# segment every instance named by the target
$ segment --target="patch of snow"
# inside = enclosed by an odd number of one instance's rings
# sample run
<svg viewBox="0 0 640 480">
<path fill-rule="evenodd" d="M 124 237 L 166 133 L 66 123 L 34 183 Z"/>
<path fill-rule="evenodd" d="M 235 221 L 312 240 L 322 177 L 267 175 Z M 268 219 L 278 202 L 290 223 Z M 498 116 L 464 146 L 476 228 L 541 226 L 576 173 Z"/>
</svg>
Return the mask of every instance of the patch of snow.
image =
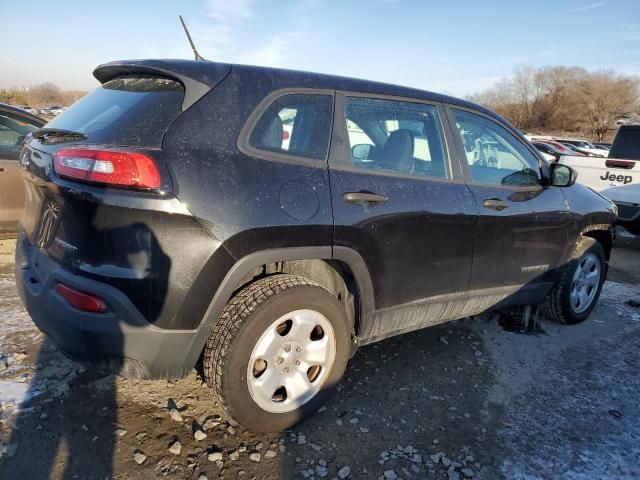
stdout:
<svg viewBox="0 0 640 480">
<path fill-rule="evenodd" d="M 29 384 L 8 380 L 0 380 L 0 404 L 11 404 L 18 406 L 34 397 L 40 393 L 36 391 L 29 391 Z"/>
<path fill-rule="evenodd" d="M 2 341 L 6 335 L 17 332 L 24 331 L 37 330 L 24 308 L 18 295 L 13 275 L 5 274 L 0 274 L 0 292 L 2 292 L 3 297 L 0 303 L 0 338 L 0 346 L 2 345 Z"/>
<path fill-rule="evenodd" d="M 599 302 L 613 308 L 618 315 L 634 321 L 640 321 L 640 309 L 627 304 L 626 301 L 632 299 L 639 300 L 638 286 L 636 285 L 608 281 L 604 283 Z"/>
</svg>

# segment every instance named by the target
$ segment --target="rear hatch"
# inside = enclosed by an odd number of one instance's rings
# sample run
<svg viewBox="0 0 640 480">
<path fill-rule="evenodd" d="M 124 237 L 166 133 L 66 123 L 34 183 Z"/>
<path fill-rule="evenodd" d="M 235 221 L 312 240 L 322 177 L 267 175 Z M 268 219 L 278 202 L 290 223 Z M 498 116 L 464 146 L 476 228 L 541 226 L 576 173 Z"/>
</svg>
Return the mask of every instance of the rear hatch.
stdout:
<svg viewBox="0 0 640 480">
<path fill-rule="evenodd" d="M 120 196 L 160 195 L 171 190 L 171 179 L 162 162 L 160 149 L 163 135 L 168 126 L 181 112 L 185 89 L 178 81 L 162 77 L 128 75 L 111 80 L 79 101 L 45 127 L 45 136 L 30 139 L 21 154 L 20 160 L 25 174 L 27 195 L 22 223 L 25 234 L 31 242 L 61 261 L 65 260 L 64 248 L 56 248 L 53 242 L 59 247 L 69 245 L 75 248 L 83 242 L 87 224 L 93 217 L 88 210 L 95 210 L 101 196 L 110 192 Z M 91 176 L 94 152 L 113 152 L 122 155 L 142 155 L 151 159 L 159 172 L 160 182 L 148 183 L 145 188 L 126 184 L 126 179 Z M 102 162 L 103 173 L 118 174 L 117 165 Z M 71 152 L 62 163 L 54 161 L 55 156 L 65 152 Z"/>
<path fill-rule="evenodd" d="M 135 216 L 134 212 L 158 209 L 152 202 L 172 197 L 171 173 L 162 157 L 162 141 L 168 126 L 184 111 L 226 76 L 230 67 L 223 64 L 210 64 L 206 69 L 194 62 L 174 61 L 135 61 L 111 63 L 98 67 L 94 74 L 103 84 L 27 139 L 19 157 L 26 185 L 26 199 L 22 225 L 25 236 L 45 254 L 68 269 L 101 264 L 130 264 L 130 259 L 117 257 L 131 253 L 124 245 L 114 246 L 113 241 L 126 242 L 126 229 L 130 230 L 137 217 L 153 220 L 153 213 Z M 118 231 L 118 226 L 122 226 L 122 239 L 112 238 Z M 113 234 L 107 239 L 106 228 Z"/>
</svg>

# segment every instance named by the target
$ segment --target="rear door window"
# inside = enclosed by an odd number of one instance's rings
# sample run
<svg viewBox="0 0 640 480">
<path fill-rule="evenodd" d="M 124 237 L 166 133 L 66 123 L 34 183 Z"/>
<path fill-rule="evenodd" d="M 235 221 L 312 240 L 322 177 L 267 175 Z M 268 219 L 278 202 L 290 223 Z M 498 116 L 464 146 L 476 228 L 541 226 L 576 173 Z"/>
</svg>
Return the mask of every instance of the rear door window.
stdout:
<svg viewBox="0 0 640 480">
<path fill-rule="evenodd" d="M 313 159 L 326 159 L 331 125 L 333 97 L 329 95 L 317 94 L 288 94 L 279 97 L 270 104 L 255 124 L 249 136 L 249 144 L 253 148 L 287 156 L 295 156 Z"/>
<path fill-rule="evenodd" d="M 447 177 L 447 160 L 439 116 L 436 107 L 432 105 L 400 101 L 348 96 L 346 108 L 346 125 L 351 151 L 353 167 L 393 172 L 408 175 Z"/>
<path fill-rule="evenodd" d="M 87 136 L 86 142 L 139 147 L 160 147 L 164 133 L 171 122 L 181 113 L 184 90 L 182 84 L 172 79 L 154 76 L 124 76 L 109 81 L 81 99 L 46 126 L 80 132 Z"/>
</svg>

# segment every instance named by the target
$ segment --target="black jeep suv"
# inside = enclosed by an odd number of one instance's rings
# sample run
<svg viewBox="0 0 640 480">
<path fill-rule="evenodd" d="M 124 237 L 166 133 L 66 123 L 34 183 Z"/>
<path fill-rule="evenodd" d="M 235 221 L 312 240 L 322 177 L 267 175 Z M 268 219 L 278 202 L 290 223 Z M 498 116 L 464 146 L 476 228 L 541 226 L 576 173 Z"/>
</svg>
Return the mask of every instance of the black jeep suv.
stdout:
<svg viewBox="0 0 640 480">
<path fill-rule="evenodd" d="M 28 195 L 16 255 L 19 292 L 34 321 L 70 356 L 98 368 L 135 378 L 179 378 L 200 363 L 214 395 L 234 419 L 255 430 L 272 431 L 288 428 L 318 408 L 338 381 L 356 347 L 409 331 L 490 310 L 543 303 L 548 315 L 567 324 L 585 320 L 597 303 L 611 247 L 615 207 L 607 200 L 575 182 L 575 173 L 565 165 L 548 165 L 524 137 L 497 114 L 469 102 L 419 90 L 326 75 L 208 62 L 151 60 L 116 62 L 100 66 L 93 72 L 102 85 L 25 141 L 20 158 Z"/>
</svg>

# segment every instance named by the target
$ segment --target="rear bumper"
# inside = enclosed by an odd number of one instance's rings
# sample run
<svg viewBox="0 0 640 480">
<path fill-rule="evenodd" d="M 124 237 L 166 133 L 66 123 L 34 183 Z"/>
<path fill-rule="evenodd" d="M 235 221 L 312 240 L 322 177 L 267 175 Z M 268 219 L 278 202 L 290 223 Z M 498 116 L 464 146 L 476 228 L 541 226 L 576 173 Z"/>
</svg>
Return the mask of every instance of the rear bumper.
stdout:
<svg viewBox="0 0 640 480">
<path fill-rule="evenodd" d="M 65 354 L 89 367 L 131 378 L 181 378 L 188 374 L 195 365 L 211 330 L 209 325 L 202 325 L 194 330 L 168 330 L 159 328 L 149 323 L 123 293 L 108 285 L 75 275 L 63 269 L 20 235 L 16 248 L 16 281 L 19 293 L 26 308 L 36 325 L 54 341 Z M 105 300 L 109 308 L 109 312 L 100 314 L 82 312 L 71 307 L 56 291 L 56 285 L 60 282 L 79 290 L 97 294 Z"/>
</svg>

